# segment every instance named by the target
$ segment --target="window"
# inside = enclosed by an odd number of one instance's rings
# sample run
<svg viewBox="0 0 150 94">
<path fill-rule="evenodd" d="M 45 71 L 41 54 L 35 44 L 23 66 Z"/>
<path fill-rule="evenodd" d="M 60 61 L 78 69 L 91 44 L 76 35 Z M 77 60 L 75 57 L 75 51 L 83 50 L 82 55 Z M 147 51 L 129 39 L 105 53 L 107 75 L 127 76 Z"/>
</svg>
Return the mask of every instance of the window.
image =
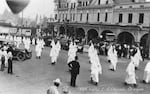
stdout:
<svg viewBox="0 0 150 94">
<path fill-rule="evenodd" d="M 67 15 L 66 13 L 66 18 L 65 18 L 67 21 Z"/>
<path fill-rule="evenodd" d="M 76 8 L 76 3 L 74 3 L 74 8 Z"/>
<path fill-rule="evenodd" d="M 143 6 L 145 5 L 140 5 L 141 8 L 145 7 Z"/>
<path fill-rule="evenodd" d="M 88 23 L 89 16 L 88 12 L 87 14 L 87 18 L 86 19 Z"/>
<path fill-rule="evenodd" d="M 106 3 L 107 4 L 110 2 L 107 0 Z"/>
<path fill-rule="evenodd" d="M 83 1 L 83 6 L 85 6 L 85 3 Z"/>
<path fill-rule="evenodd" d="M 61 21 L 61 14 L 59 14 L 59 18 Z"/>
<path fill-rule="evenodd" d="M 57 20 L 57 14 L 55 14 L 55 20 Z"/>
<path fill-rule="evenodd" d="M 62 18 L 64 21 L 64 14 L 62 14 Z"/>
<path fill-rule="evenodd" d="M 69 5 L 67 2 L 67 9 Z"/>
<path fill-rule="evenodd" d="M 139 16 L 139 23 L 143 23 L 144 21 L 144 13 L 140 13 Z"/>
<path fill-rule="evenodd" d="M 133 2 L 135 2 L 135 0 L 130 0 Z"/>
<path fill-rule="evenodd" d="M 98 5 L 100 5 L 101 1 L 102 0 L 98 0 Z"/>
<path fill-rule="evenodd" d="M 82 21 L 82 12 L 80 15 L 80 21 Z"/>
<path fill-rule="evenodd" d="M 75 21 L 75 14 L 73 14 L 73 21 Z"/>
<path fill-rule="evenodd" d="M 70 21 L 72 21 L 72 14 L 70 14 Z"/>
<path fill-rule="evenodd" d="M 121 5 L 120 8 L 123 8 Z"/>
<path fill-rule="evenodd" d="M 88 2 L 86 0 L 86 6 L 88 6 Z"/>
<path fill-rule="evenodd" d="M 132 23 L 132 17 L 134 16 L 130 13 L 129 15 L 128 13 L 128 23 Z"/>
<path fill-rule="evenodd" d="M 105 22 L 107 22 L 108 17 L 108 13 L 105 13 Z"/>
<path fill-rule="evenodd" d="M 100 21 L 100 13 L 98 11 L 97 17 L 97 21 Z"/>
<path fill-rule="evenodd" d="M 71 3 L 71 9 L 75 8 L 74 7 L 74 3 Z"/>
<path fill-rule="evenodd" d="M 123 14 L 119 14 L 119 23 L 121 23 L 123 18 Z"/>
</svg>

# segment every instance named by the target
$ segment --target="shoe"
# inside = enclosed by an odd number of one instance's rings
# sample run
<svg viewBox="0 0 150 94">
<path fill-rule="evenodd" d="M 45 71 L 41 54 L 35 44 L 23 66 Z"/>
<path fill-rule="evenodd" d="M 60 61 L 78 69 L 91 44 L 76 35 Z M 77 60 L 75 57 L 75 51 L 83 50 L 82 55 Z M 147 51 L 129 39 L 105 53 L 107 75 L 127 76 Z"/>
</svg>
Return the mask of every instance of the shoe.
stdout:
<svg viewBox="0 0 150 94">
<path fill-rule="evenodd" d="M 125 81 L 124 84 L 124 85 L 128 85 Z"/>
<path fill-rule="evenodd" d="M 146 84 L 146 81 L 145 80 L 141 81 L 145 84 Z"/>
<path fill-rule="evenodd" d="M 138 70 L 138 67 L 135 67 L 135 70 Z"/>
<path fill-rule="evenodd" d="M 114 69 L 110 69 L 112 71 L 116 71 Z"/>
<path fill-rule="evenodd" d="M 133 87 L 136 88 L 137 88 L 137 84 L 133 84 Z"/>
<path fill-rule="evenodd" d="M 98 82 L 95 82 L 95 85 L 98 86 Z"/>
<path fill-rule="evenodd" d="M 55 65 L 55 62 L 50 63 L 53 65 Z"/>
</svg>

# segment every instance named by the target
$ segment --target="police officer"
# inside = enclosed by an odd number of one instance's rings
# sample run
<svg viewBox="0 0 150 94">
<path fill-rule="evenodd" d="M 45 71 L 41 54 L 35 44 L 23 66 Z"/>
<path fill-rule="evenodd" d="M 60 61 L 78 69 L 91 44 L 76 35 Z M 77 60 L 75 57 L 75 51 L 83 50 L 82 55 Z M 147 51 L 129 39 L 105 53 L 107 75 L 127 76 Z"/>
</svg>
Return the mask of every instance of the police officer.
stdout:
<svg viewBox="0 0 150 94">
<path fill-rule="evenodd" d="M 13 74 L 13 68 L 12 57 L 12 53 L 10 52 L 8 52 L 8 74 L 11 73 L 9 74 Z"/>
<path fill-rule="evenodd" d="M 80 69 L 80 65 L 78 61 L 76 60 L 78 60 L 78 56 L 75 56 L 75 60 L 70 62 L 68 65 L 70 67 L 71 71 L 71 81 L 70 85 L 73 87 L 77 86 L 76 85 L 76 80 L 77 76 L 79 73 Z"/>
</svg>

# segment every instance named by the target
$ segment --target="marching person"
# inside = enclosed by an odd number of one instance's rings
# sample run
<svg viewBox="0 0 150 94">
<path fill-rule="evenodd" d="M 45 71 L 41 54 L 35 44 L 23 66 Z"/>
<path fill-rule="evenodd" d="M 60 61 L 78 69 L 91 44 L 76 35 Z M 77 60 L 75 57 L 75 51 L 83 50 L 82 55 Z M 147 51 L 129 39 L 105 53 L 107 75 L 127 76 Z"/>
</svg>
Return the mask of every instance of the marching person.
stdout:
<svg viewBox="0 0 150 94">
<path fill-rule="evenodd" d="M 113 48 L 111 44 L 110 46 L 107 53 L 108 56 L 107 57 L 108 62 L 110 63 L 111 62 L 111 58 L 113 53 Z"/>
<path fill-rule="evenodd" d="M 41 58 L 42 48 L 40 44 L 41 43 L 38 43 L 35 48 L 36 54 L 36 58 L 39 59 Z"/>
<path fill-rule="evenodd" d="M 76 79 L 78 74 L 79 76 L 80 69 L 80 65 L 78 61 L 78 56 L 75 56 L 75 60 L 70 62 L 69 64 L 68 64 L 71 70 L 71 80 L 70 84 L 72 87 L 76 87 Z"/>
<path fill-rule="evenodd" d="M 133 57 L 131 55 L 131 60 L 129 64 L 128 65 L 128 66 L 126 70 L 127 74 L 125 81 L 125 85 L 130 85 L 134 87 L 137 87 L 136 78 L 135 70 L 135 66 L 133 61 Z"/>
<path fill-rule="evenodd" d="M 110 64 L 111 62 L 110 66 L 110 70 L 115 71 L 116 71 L 116 68 L 118 60 L 117 52 L 115 48 L 115 46 L 113 46 L 113 47 L 110 59 Z"/>
<path fill-rule="evenodd" d="M 56 64 L 57 60 L 58 53 L 57 52 L 57 48 L 54 40 L 52 40 L 51 44 L 51 48 L 52 47 L 50 51 L 50 55 L 49 55 L 51 58 L 51 64 L 54 65 Z"/>
<path fill-rule="evenodd" d="M 71 62 L 75 60 L 76 55 L 77 51 L 77 48 L 76 44 L 71 42 L 69 46 L 68 57 L 67 64 L 69 64 Z M 70 65 L 68 65 L 68 66 L 69 66 Z M 70 70 L 70 69 L 69 68 L 69 70 Z"/>
<path fill-rule="evenodd" d="M 91 60 L 94 49 L 94 46 L 92 42 L 91 42 L 90 46 L 88 50 L 89 63 L 91 63 Z"/>
<path fill-rule="evenodd" d="M 12 53 L 10 52 L 8 52 L 8 74 L 11 73 L 9 74 L 13 74 L 13 68 L 12 57 Z"/>
<path fill-rule="evenodd" d="M 150 81 L 150 60 L 146 65 L 144 71 L 143 83 L 149 83 Z"/>
<path fill-rule="evenodd" d="M 47 94 L 60 94 L 58 90 L 59 85 L 60 87 L 61 82 L 59 78 L 57 78 L 57 79 L 53 81 L 54 85 L 50 87 L 47 91 Z"/>
<path fill-rule="evenodd" d="M 138 69 L 139 67 L 140 61 L 143 61 L 140 50 L 137 46 L 136 50 L 137 48 L 137 51 L 135 55 L 134 54 L 134 59 L 135 69 Z"/>
<path fill-rule="evenodd" d="M 91 59 L 91 82 L 95 84 L 96 85 L 98 85 L 99 81 L 99 74 L 102 74 L 102 69 L 99 58 L 97 52 L 97 51 L 98 50 L 94 49 Z"/>
</svg>

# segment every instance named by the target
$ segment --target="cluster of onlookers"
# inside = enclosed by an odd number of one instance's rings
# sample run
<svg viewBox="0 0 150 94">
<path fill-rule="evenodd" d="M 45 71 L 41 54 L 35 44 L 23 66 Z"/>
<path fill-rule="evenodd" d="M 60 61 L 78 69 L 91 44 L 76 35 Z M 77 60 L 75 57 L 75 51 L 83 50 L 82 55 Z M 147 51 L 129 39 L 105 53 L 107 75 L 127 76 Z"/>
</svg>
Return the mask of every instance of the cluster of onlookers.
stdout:
<svg viewBox="0 0 150 94">
<path fill-rule="evenodd" d="M 145 49 L 141 46 L 132 45 L 124 44 L 112 44 L 114 45 L 117 52 L 118 59 L 119 58 L 123 57 L 126 58 L 130 58 L 131 54 L 136 52 L 136 48 L 138 47 L 140 49 L 141 55 L 144 61 L 144 58 L 148 58 L 149 57 L 148 54 Z M 102 55 L 106 55 L 107 57 L 107 53 L 111 43 L 105 42 L 101 43 L 95 45 L 98 50 L 99 54 Z"/>
<path fill-rule="evenodd" d="M 7 70 L 8 74 L 13 74 L 13 70 L 12 57 L 13 59 L 12 52 L 12 48 L 7 44 L 2 44 L 4 45 L 0 45 L 0 67 L 1 65 L 0 69 L 2 72 L 3 70 L 4 72 L 5 68 L 9 69 Z"/>
</svg>

